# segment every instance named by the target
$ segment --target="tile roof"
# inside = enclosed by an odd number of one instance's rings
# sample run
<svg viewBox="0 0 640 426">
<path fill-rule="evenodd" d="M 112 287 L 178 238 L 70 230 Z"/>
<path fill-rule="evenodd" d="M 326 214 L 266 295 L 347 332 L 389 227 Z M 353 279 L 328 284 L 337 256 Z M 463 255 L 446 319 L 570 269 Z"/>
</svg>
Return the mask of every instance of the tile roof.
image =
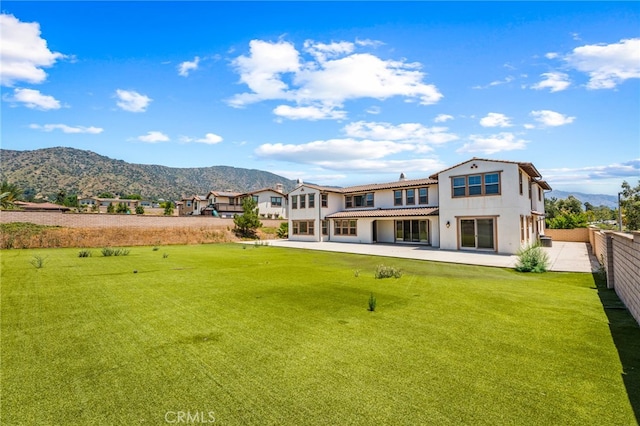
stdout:
<svg viewBox="0 0 640 426">
<path fill-rule="evenodd" d="M 377 217 L 393 217 L 416 216 L 435 216 L 439 214 L 438 207 L 423 207 L 421 208 L 409 208 L 387 209 L 374 209 L 364 210 L 342 211 L 327 215 L 326 218 L 332 219 L 335 218 L 354 218 Z"/>
<path fill-rule="evenodd" d="M 423 179 L 406 180 L 402 180 L 384 183 L 368 184 L 346 187 L 330 187 L 311 184 L 302 184 L 304 186 L 326 192 L 332 192 L 345 194 L 387 189 L 402 188 L 424 185 L 437 184 L 439 181 L 429 178 L 421 178 Z"/>
<path fill-rule="evenodd" d="M 538 178 L 542 177 L 541 175 L 532 163 L 528 162 L 521 162 L 504 160 L 486 159 L 474 157 L 472 159 L 459 163 L 448 168 L 431 175 L 430 178 L 437 179 L 439 174 L 457 167 L 470 162 L 477 161 L 482 161 L 502 163 L 512 164 L 516 164 L 526 172 L 530 177 L 534 178 Z"/>
</svg>

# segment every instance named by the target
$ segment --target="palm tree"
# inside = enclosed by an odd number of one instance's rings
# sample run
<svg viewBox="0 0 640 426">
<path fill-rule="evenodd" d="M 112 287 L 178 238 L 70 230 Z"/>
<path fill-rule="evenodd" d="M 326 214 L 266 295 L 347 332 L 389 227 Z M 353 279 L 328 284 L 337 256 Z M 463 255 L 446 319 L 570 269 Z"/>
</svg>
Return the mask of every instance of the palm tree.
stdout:
<svg viewBox="0 0 640 426">
<path fill-rule="evenodd" d="M 11 209 L 15 207 L 15 203 L 19 198 L 22 192 L 15 184 L 10 184 L 4 180 L 0 186 L 0 201 L 2 209 Z"/>
</svg>

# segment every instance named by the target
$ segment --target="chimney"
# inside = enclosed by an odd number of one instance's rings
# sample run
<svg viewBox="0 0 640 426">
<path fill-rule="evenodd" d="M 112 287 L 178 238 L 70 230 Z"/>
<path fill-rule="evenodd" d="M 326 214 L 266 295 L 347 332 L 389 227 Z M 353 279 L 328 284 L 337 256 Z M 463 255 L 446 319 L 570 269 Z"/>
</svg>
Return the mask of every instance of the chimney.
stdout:
<svg viewBox="0 0 640 426">
<path fill-rule="evenodd" d="M 297 188 L 303 185 L 303 183 L 302 179 L 297 179 L 297 181 L 295 187 Z"/>
<path fill-rule="evenodd" d="M 284 192 L 284 187 L 282 183 L 277 183 L 275 186 L 275 190 L 279 192 Z"/>
<path fill-rule="evenodd" d="M 399 181 L 406 181 L 406 177 L 404 173 L 401 173 L 399 179 Z"/>
</svg>

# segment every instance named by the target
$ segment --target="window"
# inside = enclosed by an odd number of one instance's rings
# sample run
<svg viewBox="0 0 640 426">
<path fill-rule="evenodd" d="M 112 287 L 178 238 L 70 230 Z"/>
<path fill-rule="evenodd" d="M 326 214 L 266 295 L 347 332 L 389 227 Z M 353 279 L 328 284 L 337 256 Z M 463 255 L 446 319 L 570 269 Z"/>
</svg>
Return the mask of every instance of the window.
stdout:
<svg viewBox="0 0 640 426">
<path fill-rule="evenodd" d="M 428 189 L 426 188 L 419 188 L 418 191 L 419 200 L 419 204 L 428 204 Z"/>
<path fill-rule="evenodd" d="M 314 221 L 292 221 L 293 232 L 292 230 L 293 235 L 314 235 Z"/>
<path fill-rule="evenodd" d="M 500 194 L 499 179 L 499 173 L 492 173 L 490 174 L 484 174 L 484 194 Z"/>
<path fill-rule="evenodd" d="M 259 196 L 255 195 L 252 196 L 253 201 L 257 204 L 259 203 Z"/>
<path fill-rule="evenodd" d="M 345 208 L 372 207 L 374 206 L 374 193 L 368 193 L 362 194 L 345 196 Z"/>
<path fill-rule="evenodd" d="M 293 195 L 292 198 L 292 209 L 297 209 L 298 207 L 298 197 L 297 195 Z"/>
<path fill-rule="evenodd" d="M 357 220 L 353 219 L 347 220 L 334 220 L 334 231 L 335 235 L 349 235 L 353 236 L 357 235 Z"/>
<path fill-rule="evenodd" d="M 366 194 L 365 205 L 367 207 L 373 207 L 374 205 L 374 193 L 368 193 Z"/>
<path fill-rule="evenodd" d="M 466 179 L 463 177 L 457 177 L 453 178 L 453 195 L 454 197 L 465 196 L 466 194 Z"/>
<path fill-rule="evenodd" d="M 188 206 L 186 207 L 191 207 L 192 206 L 192 202 L 191 201 L 187 201 L 186 205 Z"/>
<path fill-rule="evenodd" d="M 523 177 L 522 172 L 519 171 L 519 191 L 520 195 L 523 195 Z"/>
<path fill-rule="evenodd" d="M 326 194 L 321 194 L 321 207 L 328 207 L 328 195 Z"/>
<path fill-rule="evenodd" d="M 328 235 L 328 220 L 322 220 L 321 224 L 322 228 L 322 235 Z"/>
<path fill-rule="evenodd" d="M 300 197 L 300 209 L 302 209 L 306 208 L 306 194 L 301 194 Z"/>
<path fill-rule="evenodd" d="M 271 206 L 276 207 L 281 207 L 282 205 L 282 197 L 271 197 Z"/>
<path fill-rule="evenodd" d="M 538 200 L 541 201 L 542 201 L 542 190 L 539 186 L 538 188 Z"/>
<path fill-rule="evenodd" d="M 415 204 L 415 189 L 407 189 L 406 192 L 406 203 L 407 205 L 411 205 Z"/>
<path fill-rule="evenodd" d="M 452 180 L 452 191 L 453 197 L 477 196 L 490 195 L 500 195 L 501 191 L 500 182 L 500 172 L 493 172 L 484 174 L 453 177 Z"/>
<path fill-rule="evenodd" d="M 530 178 L 528 181 L 528 196 L 530 200 L 532 197 L 532 183 Z"/>
<path fill-rule="evenodd" d="M 397 205 L 402 205 L 402 190 L 394 190 L 394 205 L 399 206 Z"/>
<path fill-rule="evenodd" d="M 310 208 L 314 208 L 315 206 L 315 194 L 308 194 L 308 207 Z"/>
</svg>

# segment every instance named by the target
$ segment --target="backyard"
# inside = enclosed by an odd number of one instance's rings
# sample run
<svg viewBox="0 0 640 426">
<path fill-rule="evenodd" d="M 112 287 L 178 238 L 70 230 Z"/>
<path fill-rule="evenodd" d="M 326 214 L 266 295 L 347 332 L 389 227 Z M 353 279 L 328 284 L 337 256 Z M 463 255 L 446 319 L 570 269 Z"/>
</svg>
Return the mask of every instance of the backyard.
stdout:
<svg viewBox="0 0 640 426">
<path fill-rule="evenodd" d="M 103 256 L 100 249 L 14 249 L 1 251 L 1 424 L 165 424 L 187 419 L 192 423 L 305 425 L 312 424 L 620 424 L 637 424 L 640 389 L 640 327 L 618 304 L 615 294 L 599 285 L 597 276 L 583 273 L 526 274 L 505 269 L 280 248 L 263 245 L 207 244 L 186 246 L 128 247 L 115 256 Z M 380 263 L 402 270 L 401 278 L 375 279 L 374 272 Z M 374 312 L 367 303 L 373 293 L 377 302 Z"/>
</svg>

